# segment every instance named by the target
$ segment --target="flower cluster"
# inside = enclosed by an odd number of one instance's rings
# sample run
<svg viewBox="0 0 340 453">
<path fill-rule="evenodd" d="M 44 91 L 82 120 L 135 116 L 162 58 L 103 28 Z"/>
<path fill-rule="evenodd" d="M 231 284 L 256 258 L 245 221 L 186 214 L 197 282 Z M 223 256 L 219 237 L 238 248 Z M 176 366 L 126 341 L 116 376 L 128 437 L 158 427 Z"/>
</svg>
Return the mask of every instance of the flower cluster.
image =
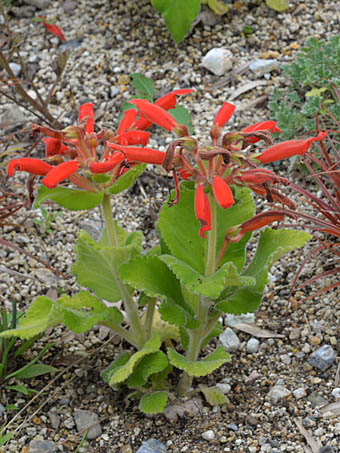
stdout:
<svg viewBox="0 0 340 453">
<path fill-rule="evenodd" d="M 225 133 L 222 137 L 222 128 L 229 121 L 236 107 L 229 103 L 224 103 L 217 113 L 210 131 L 211 145 L 200 147 L 193 137 L 184 136 L 184 130 L 179 130 L 177 125 L 177 131 L 181 138 L 170 143 L 162 166 L 168 171 L 173 171 L 177 192 L 176 202 L 179 197 L 179 192 L 177 180 L 177 172 L 181 179 L 190 179 L 194 181 L 196 186 L 195 199 L 195 213 L 200 225 L 199 233 L 202 238 L 206 238 L 205 233 L 211 229 L 211 208 L 207 194 L 211 191 L 216 201 L 221 208 L 226 209 L 234 204 L 233 193 L 229 185 L 247 186 L 254 192 L 272 202 L 277 202 L 294 210 L 296 205 L 273 186 L 289 184 L 287 179 L 278 176 L 272 171 L 258 166 L 298 155 L 303 156 L 313 142 L 322 140 L 328 133 L 320 132 L 316 137 L 312 137 L 302 140 L 293 140 L 272 145 L 272 132 L 280 132 L 275 122 L 270 120 L 256 123 L 239 131 Z M 273 213 L 261 213 L 261 217 L 256 216 L 248 221 L 246 225 L 240 225 L 238 229 L 228 232 L 231 240 L 239 240 L 246 231 L 253 231 L 274 221 L 282 219 L 283 215 L 277 212 Z M 161 114 L 147 101 L 138 101 L 137 106 L 143 116 L 148 115 L 151 121 L 169 130 L 174 129 L 174 124 L 170 128 L 171 119 L 165 110 Z M 268 147 L 260 152 L 253 145 L 262 139 Z M 125 147 L 125 153 L 129 147 Z"/>
<path fill-rule="evenodd" d="M 77 126 L 71 126 L 59 131 L 33 124 L 32 128 L 34 132 L 42 133 L 48 136 L 44 138 L 46 159 L 24 158 L 10 160 L 7 171 L 7 176 L 11 177 L 17 171 L 25 171 L 34 175 L 44 176 L 42 183 L 49 189 L 55 188 L 58 184 L 67 179 L 82 189 L 92 192 L 105 189 L 113 184 L 116 179 L 135 165 L 142 162 L 152 164 L 162 165 L 165 156 L 164 152 L 146 147 L 149 139 L 149 132 L 144 130 L 152 124 L 153 119 L 138 113 L 134 107 L 125 111 L 116 132 L 116 133 L 103 128 L 99 133 L 94 132 L 94 119 L 93 104 L 87 103 L 80 106 Z M 158 99 L 155 103 L 154 108 L 167 113 L 167 117 L 172 118 L 164 126 L 170 130 L 179 126 L 166 110 L 176 106 L 176 96 L 186 94 L 193 90 L 176 90 Z M 100 184 L 95 175 L 106 173 L 107 178 L 100 178 Z M 134 100 L 131 102 L 137 105 L 143 104 L 144 100 Z"/>
</svg>

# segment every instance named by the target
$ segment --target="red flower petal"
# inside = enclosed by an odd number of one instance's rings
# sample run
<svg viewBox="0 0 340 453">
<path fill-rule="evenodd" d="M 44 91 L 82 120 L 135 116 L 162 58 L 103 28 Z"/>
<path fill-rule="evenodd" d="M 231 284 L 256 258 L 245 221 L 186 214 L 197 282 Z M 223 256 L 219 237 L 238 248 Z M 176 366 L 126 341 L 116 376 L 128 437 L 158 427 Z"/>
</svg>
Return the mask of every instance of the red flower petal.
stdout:
<svg viewBox="0 0 340 453">
<path fill-rule="evenodd" d="M 49 137 L 45 137 L 43 140 L 45 144 L 45 153 L 46 157 L 51 157 L 51 156 L 60 154 L 63 155 L 65 154 L 65 151 L 69 150 L 60 140 L 55 138 Z"/>
<path fill-rule="evenodd" d="M 137 130 L 139 131 L 129 131 L 121 134 L 117 136 L 118 143 L 122 145 L 137 145 L 139 144 L 145 146 L 147 145 L 149 138 L 149 133 L 145 131 L 141 131 Z"/>
<path fill-rule="evenodd" d="M 214 120 L 213 125 L 218 125 L 219 127 L 223 127 L 226 122 L 230 119 L 235 109 L 235 105 L 228 103 L 224 103 L 220 109 L 219 110 Z"/>
<path fill-rule="evenodd" d="M 311 137 L 307 139 L 303 140 L 295 140 L 283 142 L 272 146 L 264 151 L 258 156 L 255 158 L 262 163 L 269 163 L 291 157 L 297 155 L 303 156 L 307 150 L 310 146 L 312 142 L 322 140 L 327 134 L 327 132 L 320 132 L 317 137 Z"/>
<path fill-rule="evenodd" d="M 10 161 L 7 170 L 7 176 L 10 177 L 17 171 L 25 171 L 32 174 L 36 175 L 45 176 L 48 172 L 54 168 L 54 167 L 43 161 L 39 159 L 29 158 L 20 158 L 18 159 L 14 159 Z"/>
<path fill-rule="evenodd" d="M 117 153 L 116 154 L 106 161 L 104 162 L 93 162 L 90 166 L 90 171 L 93 173 L 98 174 L 105 173 L 112 170 L 114 168 L 123 161 L 125 160 L 125 158 L 123 154 Z"/>
<path fill-rule="evenodd" d="M 230 188 L 226 182 L 219 176 L 218 175 L 213 178 L 212 187 L 214 196 L 216 200 L 220 207 L 224 209 L 228 208 L 234 204 L 234 201 L 232 192 Z"/>
<path fill-rule="evenodd" d="M 138 99 L 134 99 L 129 102 L 137 106 L 140 113 L 144 118 L 161 127 L 169 131 L 171 131 L 177 124 L 173 118 L 168 112 L 157 105 L 151 103 L 146 100 Z"/>
<path fill-rule="evenodd" d="M 94 119 L 93 104 L 91 103 L 86 103 L 82 105 L 79 108 L 78 122 L 82 122 L 80 121 L 87 116 L 89 117 L 85 126 L 85 132 L 90 133 L 94 132 Z"/>
<path fill-rule="evenodd" d="M 264 121 L 256 123 L 245 128 L 240 131 L 243 132 L 248 133 L 252 132 L 268 130 L 271 132 L 269 133 L 277 132 L 281 133 L 281 131 L 277 126 L 276 122 L 271 120 L 267 120 L 269 121 Z M 247 137 L 247 138 L 251 143 L 255 143 L 261 140 L 257 137 Z"/>
<path fill-rule="evenodd" d="M 46 20 L 44 16 L 38 16 L 38 17 L 43 19 L 43 24 L 46 30 L 51 33 L 58 37 L 61 41 L 65 41 L 65 38 L 60 28 L 56 25 L 49 24 Z"/>
<path fill-rule="evenodd" d="M 46 187 L 51 189 L 57 187 L 58 183 L 62 181 L 77 171 L 79 167 L 78 161 L 68 161 L 60 164 L 52 169 L 42 180 L 42 182 Z"/>
<path fill-rule="evenodd" d="M 164 152 L 150 148 L 142 147 L 128 147 L 118 145 L 113 143 L 107 142 L 107 146 L 111 148 L 122 152 L 127 160 L 130 162 L 141 162 L 145 163 L 158 165 L 162 165 L 163 161 L 165 157 L 165 152 Z"/>
<path fill-rule="evenodd" d="M 203 185 L 199 185 L 196 189 L 195 194 L 195 214 L 200 224 L 199 234 L 202 238 L 206 238 L 205 232 L 211 230 L 211 215 L 209 202 L 207 194 L 204 191 Z"/>
<path fill-rule="evenodd" d="M 138 113 L 136 109 L 132 108 L 131 109 L 125 110 L 122 118 L 119 124 L 117 131 L 117 135 L 120 135 L 132 126 L 133 126 L 136 120 L 137 114 Z"/>
<path fill-rule="evenodd" d="M 176 96 L 179 95 L 183 95 L 188 94 L 194 91 L 193 89 L 177 89 L 179 90 L 174 90 L 171 92 L 163 96 L 155 101 L 155 104 L 166 110 L 172 109 L 176 107 Z"/>
</svg>

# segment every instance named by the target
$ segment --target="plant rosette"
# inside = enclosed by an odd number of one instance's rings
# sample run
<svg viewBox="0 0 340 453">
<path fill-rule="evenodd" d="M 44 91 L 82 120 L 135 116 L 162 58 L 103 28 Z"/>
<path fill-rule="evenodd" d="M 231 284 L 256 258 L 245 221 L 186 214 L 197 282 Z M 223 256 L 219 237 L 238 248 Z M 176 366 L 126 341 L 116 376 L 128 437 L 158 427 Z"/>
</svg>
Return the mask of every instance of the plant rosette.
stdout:
<svg viewBox="0 0 340 453">
<path fill-rule="evenodd" d="M 200 148 L 196 139 L 188 135 L 187 127 L 177 123 L 165 109 L 144 99 L 130 101 L 139 110 L 139 119 L 135 109 L 125 112 L 117 133 L 105 136 L 105 132 L 99 133 L 105 147 L 100 159 L 97 154 L 98 134 L 93 133 L 92 106 L 83 107 L 79 125 L 58 132 L 35 125 L 35 129 L 48 134 L 57 152 L 46 152 L 61 163 L 51 168 L 45 161 L 36 165 L 22 159 L 11 161 L 8 168 L 9 177 L 17 169 L 44 176 L 35 206 L 50 198 L 68 209 L 89 209 L 100 204 L 106 226 L 97 242 L 82 230 L 77 241 L 77 259 L 72 269 L 79 285 L 89 290 L 71 296 L 63 295 L 54 301 L 45 296 L 37 296 L 16 329 L 4 331 L 0 336 L 29 338 L 42 332 L 47 328 L 62 323 L 75 333 L 86 332 L 95 324 L 106 325 L 133 346 L 118 356 L 101 375 L 114 390 L 123 387 L 130 390 L 129 397 L 139 398 L 139 409 L 148 414 L 162 412 L 170 394 L 184 395 L 190 390 L 193 378 L 207 375 L 232 359 L 220 345 L 206 356 L 200 354 L 208 342 L 223 331 L 218 319 L 225 313 L 238 314 L 256 310 L 261 302 L 270 267 L 282 255 L 303 245 L 311 238 L 307 233 L 290 229 L 266 229 L 261 232 L 254 258 L 246 263 L 246 247 L 253 231 L 260 229 L 287 216 L 294 219 L 294 204 L 275 187 L 288 185 L 287 180 L 258 165 L 306 152 L 311 143 L 322 139 L 325 135 L 271 145 L 271 135 L 277 128 L 273 120 L 257 123 L 238 132 L 229 132 L 221 136 L 222 129 L 233 113 L 235 107 L 225 102 L 219 111 L 210 132 L 212 145 Z M 142 254 L 142 233 L 122 230 L 112 216 L 110 197 L 133 183 L 140 172 L 134 168 L 147 163 L 161 165 L 174 176 L 176 189 L 161 209 L 157 226 L 160 244 Z M 122 136 L 138 119 L 159 126 L 178 135 L 165 152 L 123 142 Z M 256 215 L 251 191 L 274 203 L 279 202 L 282 209 L 272 209 Z M 225 399 L 216 388 L 205 391 L 211 404 L 225 403 Z M 54 187 L 66 178 L 85 190 Z M 174 367 L 182 372 L 175 389 L 168 378 Z M 80 193 L 98 197 L 92 202 L 78 200 Z M 258 153 L 255 143 L 264 140 L 268 148 Z M 74 191 L 66 199 L 59 191 Z M 137 131 L 132 139 L 146 137 Z M 285 205 L 291 208 L 288 215 L 284 209 Z M 61 162 L 68 154 L 71 160 Z M 178 184 L 177 174 L 183 181 Z"/>
</svg>

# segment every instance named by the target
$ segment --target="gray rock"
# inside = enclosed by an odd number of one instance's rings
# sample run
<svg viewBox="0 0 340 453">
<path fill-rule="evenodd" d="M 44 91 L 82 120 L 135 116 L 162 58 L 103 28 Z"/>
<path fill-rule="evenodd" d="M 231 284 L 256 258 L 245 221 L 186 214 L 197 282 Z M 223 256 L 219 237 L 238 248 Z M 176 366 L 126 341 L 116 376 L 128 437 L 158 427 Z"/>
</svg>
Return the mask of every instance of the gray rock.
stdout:
<svg viewBox="0 0 340 453">
<path fill-rule="evenodd" d="M 232 68 L 233 64 L 232 57 L 234 56 L 230 50 L 223 48 L 213 48 L 206 54 L 202 60 L 202 66 L 204 67 L 216 75 L 219 76 L 223 75 L 226 71 Z"/>
<path fill-rule="evenodd" d="M 250 354 L 255 353 L 258 351 L 260 345 L 260 341 L 258 339 L 254 338 L 250 338 L 247 343 L 246 348 L 246 352 Z"/>
<path fill-rule="evenodd" d="M 73 15 L 76 11 L 78 4 L 76 1 L 71 0 L 67 0 L 63 2 L 61 6 L 65 13 L 66 13 L 69 15 Z"/>
<path fill-rule="evenodd" d="M 231 386 L 227 383 L 217 383 L 216 386 L 223 394 L 227 394 L 231 390 Z"/>
<path fill-rule="evenodd" d="M 51 425 L 54 430 L 56 430 L 59 428 L 60 422 L 60 418 L 56 411 L 56 408 L 53 408 L 49 410 L 48 415 L 49 416 Z"/>
<path fill-rule="evenodd" d="M 78 432 L 85 430 L 89 427 L 87 435 L 87 439 L 94 439 L 102 434 L 102 429 L 99 420 L 98 416 L 96 413 L 86 410 L 74 410 L 74 417 L 76 424 Z"/>
<path fill-rule="evenodd" d="M 12 62 L 8 64 L 10 65 L 9 66 L 13 73 L 15 77 L 18 77 L 20 73 L 22 68 L 21 67 L 19 64 Z"/>
<path fill-rule="evenodd" d="M 202 433 L 202 438 L 209 441 L 214 439 L 215 438 L 215 434 L 213 430 L 208 430 Z"/>
<path fill-rule="evenodd" d="M 21 7 L 13 7 L 11 10 L 11 11 L 16 17 L 21 18 L 31 18 L 35 16 L 35 14 L 36 8 L 33 6 L 23 6 Z"/>
<path fill-rule="evenodd" d="M 317 406 L 322 406 L 328 403 L 328 401 L 324 398 L 315 392 L 314 392 L 308 396 L 307 399 L 310 403 L 312 408 L 319 407 Z"/>
<path fill-rule="evenodd" d="M 159 441 L 155 439 L 150 439 L 142 444 L 140 448 L 138 449 L 136 453 L 166 453 L 167 451 L 166 447 Z"/>
<path fill-rule="evenodd" d="M 23 124 L 27 123 L 28 118 L 25 114 L 21 112 L 16 105 L 12 104 L 5 108 L 4 113 L 0 117 L 0 125 L 3 130 L 4 134 L 12 132 L 18 127 Z"/>
<path fill-rule="evenodd" d="M 5 408 L 0 402 L 0 414 L 5 412 Z"/>
<path fill-rule="evenodd" d="M 281 362 L 287 365 L 289 365 L 291 362 L 291 356 L 288 355 L 290 354 L 284 354 L 280 355 L 280 358 Z"/>
<path fill-rule="evenodd" d="M 249 65 L 249 69 L 256 74 L 256 76 L 260 77 L 274 70 L 278 70 L 280 66 L 278 61 L 274 59 L 259 59 L 254 61 Z"/>
<path fill-rule="evenodd" d="M 239 349 L 241 343 L 238 337 L 232 329 L 228 327 L 219 337 L 220 340 L 223 346 L 227 352 L 231 352 L 235 351 Z"/>
<path fill-rule="evenodd" d="M 289 396 L 291 393 L 287 388 L 281 385 L 275 385 L 269 392 L 266 397 L 266 399 L 270 401 L 273 404 L 277 404 L 279 400 Z"/>
<path fill-rule="evenodd" d="M 35 7 L 42 10 L 48 8 L 50 3 L 50 0 L 25 0 L 23 1 L 27 4 Z"/>
<path fill-rule="evenodd" d="M 84 230 L 88 233 L 89 233 L 92 238 L 97 241 L 99 238 L 102 231 L 102 226 L 100 222 L 100 221 L 91 220 L 85 219 L 81 219 L 78 224 L 80 228 Z"/>
<path fill-rule="evenodd" d="M 304 427 L 309 428 L 314 427 L 316 425 L 316 421 L 314 417 L 312 416 L 308 416 L 304 418 L 302 422 L 304 426 Z"/>
<path fill-rule="evenodd" d="M 295 389 L 293 392 L 293 394 L 296 399 L 300 399 L 306 396 L 306 391 L 304 387 L 302 387 Z"/>
<path fill-rule="evenodd" d="M 229 425 L 228 423 L 226 427 L 230 430 L 235 431 L 239 430 L 238 429 L 238 428 L 236 424 L 230 423 Z"/>
<path fill-rule="evenodd" d="M 57 450 L 53 447 L 55 446 L 54 442 L 47 440 L 32 440 L 29 444 L 28 449 L 29 453 L 45 453 L 43 452 L 55 453 Z"/>
<path fill-rule="evenodd" d="M 310 365 L 323 371 L 327 370 L 334 362 L 335 358 L 335 353 L 331 346 L 329 345 L 324 345 L 311 354 L 308 360 L 308 362 Z"/>
</svg>

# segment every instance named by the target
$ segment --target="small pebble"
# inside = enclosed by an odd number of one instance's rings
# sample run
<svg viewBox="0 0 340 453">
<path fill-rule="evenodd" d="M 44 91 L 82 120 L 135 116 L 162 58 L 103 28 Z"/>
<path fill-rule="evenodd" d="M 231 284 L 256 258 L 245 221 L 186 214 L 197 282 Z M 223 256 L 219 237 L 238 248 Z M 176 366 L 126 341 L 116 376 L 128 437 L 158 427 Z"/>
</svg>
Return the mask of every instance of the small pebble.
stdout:
<svg viewBox="0 0 340 453">
<path fill-rule="evenodd" d="M 232 59 L 233 55 L 231 51 L 227 49 L 221 48 L 213 48 L 203 57 L 202 62 L 202 66 L 204 67 L 216 75 L 219 76 L 223 75 L 227 70 L 232 68 L 233 63 Z"/>
<path fill-rule="evenodd" d="M 292 392 L 294 396 L 296 399 L 300 399 L 306 396 L 306 391 L 304 387 L 301 387 L 297 389 Z"/>
<path fill-rule="evenodd" d="M 207 430 L 206 432 L 202 433 L 202 438 L 209 441 L 214 439 L 215 438 L 215 434 L 213 430 Z"/>
<path fill-rule="evenodd" d="M 220 340 L 222 344 L 227 352 L 231 352 L 235 351 L 239 349 L 241 343 L 238 337 L 232 329 L 228 327 L 219 337 Z"/>
<path fill-rule="evenodd" d="M 332 396 L 336 399 L 340 399 L 340 388 L 334 388 L 332 391 Z"/>
<path fill-rule="evenodd" d="M 85 430 L 90 426 L 92 426 L 88 430 L 87 439 L 94 439 L 98 437 L 102 434 L 102 429 L 99 420 L 98 416 L 96 413 L 86 410 L 78 410 L 80 409 L 74 411 L 74 417 L 76 424 L 78 432 Z"/>
<path fill-rule="evenodd" d="M 308 363 L 315 368 L 317 368 L 323 371 L 327 370 L 334 362 L 335 358 L 335 353 L 333 349 L 330 345 L 324 345 L 311 354 L 308 360 Z"/>
<path fill-rule="evenodd" d="M 140 448 L 138 449 L 136 453 L 166 453 L 167 451 L 166 447 L 159 441 L 155 439 L 152 438 L 142 444 Z"/>
<path fill-rule="evenodd" d="M 287 388 L 281 385 L 275 385 L 269 392 L 267 395 L 266 399 L 270 401 L 274 405 L 278 403 L 278 401 L 290 395 L 291 393 Z"/>
<path fill-rule="evenodd" d="M 256 353 L 258 350 L 260 345 L 260 341 L 258 339 L 254 338 L 250 338 L 247 343 L 246 348 L 246 352 L 249 354 Z"/>
</svg>

